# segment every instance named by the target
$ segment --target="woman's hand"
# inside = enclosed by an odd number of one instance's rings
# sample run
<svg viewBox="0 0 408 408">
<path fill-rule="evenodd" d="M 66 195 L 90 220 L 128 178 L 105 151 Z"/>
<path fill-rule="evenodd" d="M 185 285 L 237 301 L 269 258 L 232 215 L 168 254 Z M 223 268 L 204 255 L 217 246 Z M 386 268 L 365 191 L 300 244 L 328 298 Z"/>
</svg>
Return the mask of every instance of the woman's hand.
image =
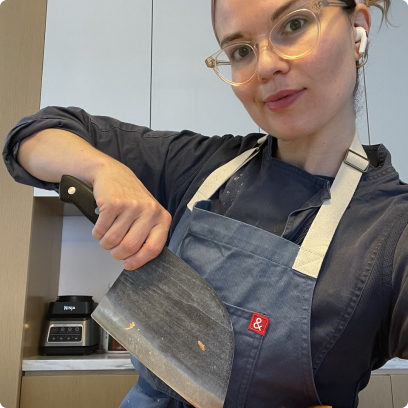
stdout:
<svg viewBox="0 0 408 408">
<path fill-rule="evenodd" d="M 128 167 L 112 159 L 96 171 L 93 178 L 93 191 L 96 202 L 99 208 L 99 217 L 93 229 L 92 234 L 95 239 L 99 240 L 102 248 L 110 251 L 113 258 L 124 261 L 124 268 L 128 270 L 137 269 L 160 254 L 166 242 L 171 222 L 171 216 L 155 199 Z"/>
<path fill-rule="evenodd" d="M 110 250 L 113 257 L 118 260 L 123 260 L 125 269 L 132 270 L 140 267 L 160 254 L 166 242 L 171 221 L 171 216 L 153 197 L 128 167 L 96 149 L 84 140 L 72 133 L 61 129 L 46 129 L 30 136 L 23 140 L 18 151 L 18 162 L 31 174 L 41 180 L 52 182 L 59 182 L 62 175 L 68 174 L 92 185 L 95 199 L 100 211 L 99 218 L 93 230 L 93 235 L 104 249 Z"/>
</svg>

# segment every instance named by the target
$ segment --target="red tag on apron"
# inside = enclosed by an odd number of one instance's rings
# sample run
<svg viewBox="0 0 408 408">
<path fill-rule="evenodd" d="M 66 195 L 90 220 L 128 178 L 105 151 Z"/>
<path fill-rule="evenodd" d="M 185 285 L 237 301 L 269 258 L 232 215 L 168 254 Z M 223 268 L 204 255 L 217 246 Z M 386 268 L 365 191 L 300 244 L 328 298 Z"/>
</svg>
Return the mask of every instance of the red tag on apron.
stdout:
<svg viewBox="0 0 408 408">
<path fill-rule="evenodd" d="M 266 317 L 256 313 L 253 313 L 248 329 L 261 335 L 264 336 L 266 332 L 269 322 L 270 319 Z"/>
</svg>

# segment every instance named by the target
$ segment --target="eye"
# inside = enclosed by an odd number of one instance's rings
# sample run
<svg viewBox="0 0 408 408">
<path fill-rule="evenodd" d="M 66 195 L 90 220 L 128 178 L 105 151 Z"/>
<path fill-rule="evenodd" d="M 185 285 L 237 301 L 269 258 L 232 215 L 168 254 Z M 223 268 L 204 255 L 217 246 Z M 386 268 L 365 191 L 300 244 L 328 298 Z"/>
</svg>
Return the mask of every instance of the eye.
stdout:
<svg viewBox="0 0 408 408">
<path fill-rule="evenodd" d="M 306 22 L 307 21 L 303 18 L 302 18 L 296 17 L 298 18 L 295 18 L 286 23 L 283 30 L 284 33 L 293 33 L 300 30 L 304 25 Z"/>
<path fill-rule="evenodd" d="M 247 45 L 238 45 L 240 46 L 235 46 L 231 48 L 230 54 L 229 57 L 232 63 L 233 62 L 240 62 L 249 57 L 253 52 L 252 48 Z"/>
</svg>

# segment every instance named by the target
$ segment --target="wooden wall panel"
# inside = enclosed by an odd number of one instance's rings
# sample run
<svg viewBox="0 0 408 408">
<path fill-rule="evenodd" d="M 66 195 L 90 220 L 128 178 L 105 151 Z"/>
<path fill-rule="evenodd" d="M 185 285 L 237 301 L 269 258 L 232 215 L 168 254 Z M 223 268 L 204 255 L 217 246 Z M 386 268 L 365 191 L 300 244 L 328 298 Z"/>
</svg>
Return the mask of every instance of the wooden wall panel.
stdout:
<svg viewBox="0 0 408 408">
<path fill-rule="evenodd" d="M 24 325 L 23 354 L 24 359 L 38 355 L 38 349 L 43 326 L 46 313 L 48 309 L 49 302 L 55 301 L 58 294 L 59 273 L 60 265 L 63 203 L 57 198 L 52 197 L 38 198 L 34 199 L 31 233 L 26 301 Z"/>
<path fill-rule="evenodd" d="M 393 398 L 394 404 L 394 408 L 408 408 L 408 375 L 392 375 L 391 378 Z"/>
<path fill-rule="evenodd" d="M 16 184 L 7 173 L 5 166 L 0 163 L 0 308 L 1 312 L 0 327 L 0 403 L 7 408 L 14 408 L 18 406 L 20 380 L 21 376 L 21 359 L 29 248 L 31 228 L 33 193 L 32 188 Z M 46 10 L 46 0 L 5 0 L 0 6 L 0 140 L 1 147 L 7 133 L 16 122 L 24 116 L 34 113 L 40 107 L 40 94 Z"/>
<path fill-rule="evenodd" d="M 137 382 L 138 375 L 87 375 L 85 376 L 23 376 L 22 389 L 21 408 L 88 408 L 92 407 L 103 408 L 117 408 L 133 385 Z"/>
<path fill-rule="evenodd" d="M 392 397 L 391 380 L 390 376 L 386 375 L 376 375 L 372 376 L 368 385 L 359 395 L 359 403 L 358 408 L 394 408 Z"/>
</svg>

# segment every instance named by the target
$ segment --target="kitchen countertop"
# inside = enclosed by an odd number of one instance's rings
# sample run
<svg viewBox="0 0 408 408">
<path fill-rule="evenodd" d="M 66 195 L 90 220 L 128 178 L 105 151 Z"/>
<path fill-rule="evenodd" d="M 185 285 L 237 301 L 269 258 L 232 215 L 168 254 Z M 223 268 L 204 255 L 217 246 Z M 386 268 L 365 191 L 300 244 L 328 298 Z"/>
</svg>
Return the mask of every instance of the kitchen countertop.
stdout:
<svg viewBox="0 0 408 408">
<path fill-rule="evenodd" d="M 117 370 L 135 370 L 130 360 L 130 353 L 112 354 L 97 352 L 90 355 L 82 356 L 37 356 L 23 360 L 22 367 L 22 371 L 71 371 L 85 371 L 104 370 L 108 371 Z"/>
<path fill-rule="evenodd" d="M 385 374 L 408 374 L 408 360 L 396 358 L 393 359 L 388 361 L 384 366 L 377 370 L 373 371 L 372 370 L 372 374 L 384 375 Z"/>
<path fill-rule="evenodd" d="M 120 354 L 110 354 L 101 352 L 97 352 L 87 356 L 38 356 L 23 360 L 22 367 L 22 371 L 27 372 L 56 371 L 120 371 L 121 373 L 125 370 L 134 370 L 130 360 L 130 356 L 128 353 Z M 394 359 L 388 362 L 380 369 L 372 372 L 373 375 L 400 374 L 408 374 L 408 360 Z"/>
</svg>

